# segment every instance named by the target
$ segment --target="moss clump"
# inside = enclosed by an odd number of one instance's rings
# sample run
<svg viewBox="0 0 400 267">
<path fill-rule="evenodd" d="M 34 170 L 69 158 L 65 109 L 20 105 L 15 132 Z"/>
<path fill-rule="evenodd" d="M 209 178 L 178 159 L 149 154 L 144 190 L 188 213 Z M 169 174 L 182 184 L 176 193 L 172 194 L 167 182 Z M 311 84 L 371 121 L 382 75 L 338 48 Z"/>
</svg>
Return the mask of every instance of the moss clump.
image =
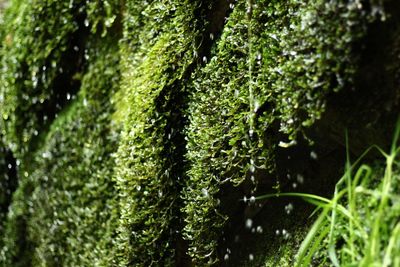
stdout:
<svg viewBox="0 0 400 267">
<path fill-rule="evenodd" d="M 163 1 L 141 6 L 136 1 L 128 2 L 127 17 L 125 21 L 125 36 L 122 49 L 124 56 L 122 90 L 116 98 L 120 104 L 114 116 L 118 120 L 122 120 L 125 126 L 121 137 L 121 141 L 117 155 L 116 179 L 120 193 L 121 205 L 121 220 L 122 234 L 119 242 L 123 253 L 126 257 L 122 263 L 135 266 L 156 265 L 170 266 L 176 263 L 175 253 L 182 226 L 180 215 L 180 189 L 182 185 L 182 163 L 180 158 L 184 149 L 182 137 L 183 119 L 181 114 L 184 104 L 185 95 L 183 82 L 196 58 L 203 22 L 203 9 L 199 2 L 177 2 Z M 152 19 L 146 24 L 149 15 Z"/>
<path fill-rule="evenodd" d="M 296 144 L 296 138 L 319 119 L 331 94 L 351 89 L 358 68 L 356 44 L 364 36 L 370 22 L 377 18 L 381 5 L 376 1 L 246 0 L 236 1 L 117 1 L 80 0 L 64 1 L 14 0 L 4 18 L 4 26 L 1 31 L 0 120 L 1 149 L 9 147 L 20 164 L 16 169 L 21 180 L 8 212 L 9 193 L 0 191 L 1 214 L 9 213 L 4 223 L 3 246 L 0 251 L 0 262 L 7 266 L 88 266 L 215 265 L 221 258 L 218 252 L 231 219 L 230 202 L 252 198 L 262 186 L 270 188 L 276 165 L 277 147 L 283 148 Z M 8 159 L 0 154 L 0 174 L 7 173 Z M 0 185 L 9 186 L 9 179 L 0 175 Z"/>
<path fill-rule="evenodd" d="M 184 233 L 186 238 L 192 242 L 188 253 L 201 262 L 213 262 L 217 257 L 216 250 L 224 228 L 226 217 L 221 207 L 222 188 L 224 184 L 239 185 L 246 181 L 248 185 L 244 190 L 244 197 L 250 198 L 257 188 L 257 184 L 265 182 L 266 174 L 274 169 L 275 150 L 277 146 L 286 147 L 295 144 L 296 136 L 319 119 L 324 110 L 328 95 L 346 88 L 351 88 L 357 63 L 357 51 L 353 50 L 354 45 L 364 35 L 367 24 L 375 18 L 360 3 L 351 1 L 268 1 L 240 1 L 231 6 L 234 10 L 230 16 L 228 22 L 207 66 L 198 69 L 192 78 L 188 111 L 189 123 L 187 130 L 187 158 L 190 164 L 187 181 L 184 190 L 186 224 Z"/>
<path fill-rule="evenodd" d="M 3 122 L 6 142 L 12 146 L 14 151 L 19 156 L 21 180 L 18 188 L 14 195 L 2 237 L 3 243 L 0 253 L 0 263 L 6 266 L 102 266 L 113 266 L 116 261 L 116 245 L 112 239 L 117 235 L 118 221 L 118 196 L 112 180 L 114 163 L 113 153 L 117 147 L 119 127 L 110 120 L 114 109 L 110 98 L 118 89 L 120 73 L 119 62 L 118 30 L 115 22 L 107 33 L 95 31 L 90 35 L 85 26 L 79 24 L 87 10 L 83 3 L 72 1 L 68 4 L 56 1 L 43 4 L 35 2 L 22 4 L 9 24 L 15 26 L 13 36 L 15 42 L 20 45 L 11 48 L 12 52 L 3 52 L 3 74 L 7 83 L 2 89 L 4 104 Z M 79 48 L 71 47 L 80 57 L 71 56 L 69 50 L 82 27 L 87 35 L 84 40 L 79 39 Z M 67 103 L 59 98 L 62 92 L 70 104 L 62 111 L 48 109 L 47 100 L 58 106 Z M 40 132 L 41 140 L 33 146 L 29 145 L 36 131 Z M 60 76 L 66 78 L 65 91 L 56 86 Z M 43 121 L 41 116 L 54 116 L 51 127 Z M 72 77 L 64 77 L 66 69 L 59 71 L 66 64 Z M 31 78 L 36 75 L 39 80 L 36 88 Z M 76 96 L 72 95 L 75 85 L 81 90 Z M 16 77 L 12 77 L 12 70 L 18 71 Z M 46 15 L 49 20 L 37 19 Z M 118 15 L 119 9 L 113 11 L 114 16 Z M 28 36 L 22 41 L 23 32 Z M 71 80 L 76 80 L 77 84 L 70 84 Z M 76 65 L 75 58 L 79 61 L 80 66 Z M 29 43 L 35 41 L 36 47 Z M 104 16 L 99 12 L 102 21 Z M 32 74 L 33 69 L 39 72 Z M 36 19 L 31 21 L 30 15 Z M 22 135 L 28 138 L 22 140 Z M 37 146 L 38 150 L 32 150 Z"/>
<path fill-rule="evenodd" d="M 100 21 L 104 21 L 104 28 L 111 26 L 112 22 L 119 10 L 114 10 L 112 16 L 110 8 L 117 6 L 118 2 L 114 3 L 109 1 L 47 1 L 43 3 L 39 1 L 24 1 L 14 0 L 11 4 L 12 9 L 5 22 L 6 29 L 3 41 L 1 78 L 2 82 L 0 94 L 3 133 L 14 152 L 21 156 L 35 148 L 34 140 L 47 128 L 56 115 L 77 91 L 80 85 L 80 78 L 83 70 L 85 59 L 85 43 L 90 27 L 99 28 Z"/>
<path fill-rule="evenodd" d="M 105 44 L 111 40 L 99 39 L 103 43 L 101 48 L 93 47 L 89 55 L 92 59 L 87 72 L 83 78 L 81 91 L 71 106 L 56 119 L 41 148 L 35 155 L 35 160 L 24 173 L 23 182 L 15 196 L 8 224 L 11 228 L 16 215 L 21 214 L 25 229 L 18 229 L 15 238 L 19 239 L 22 232 L 26 233 L 26 240 L 32 248 L 32 266 L 64 265 L 71 266 L 88 266 L 92 265 L 109 266 L 115 262 L 115 244 L 111 241 L 117 232 L 118 204 L 117 195 L 112 180 L 114 160 L 111 156 L 118 142 L 117 127 L 110 122 L 109 116 L 112 112 L 112 106 L 109 100 L 111 94 L 117 90 L 118 80 L 118 46 Z M 7 262 L 13 263 L 12 254 L 18 251 L 6 246 L 3 250 Z M 19 241 L 12 239 L 13 235 L 6 235 L 6 244 L 12 244 Z"/>
</svg>

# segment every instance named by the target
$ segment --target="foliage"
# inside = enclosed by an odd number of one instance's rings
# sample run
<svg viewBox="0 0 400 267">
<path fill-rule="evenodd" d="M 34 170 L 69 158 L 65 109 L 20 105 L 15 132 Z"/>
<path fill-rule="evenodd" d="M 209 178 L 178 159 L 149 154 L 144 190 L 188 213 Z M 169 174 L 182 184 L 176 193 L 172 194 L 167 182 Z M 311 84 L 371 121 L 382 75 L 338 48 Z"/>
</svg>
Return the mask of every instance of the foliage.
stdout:
<svg viewBox="0 0 400 267">
<path fill-rule="evenodd" d="M 2 237 L 4 245 L 0 252 L 0 263 L 4 266 L 58 266 L 62 265 L 75 266 L 111 266 L 116 262 L 116 244 L 111 241 L 117 234 L 118 203 L 117 196 L 112 180 L 114 160 L 111 156 L 115 150 L 118 139 L 118 126 L 111 121 L 109 115 L 114 111 L 110 98 L 118 89 L 119 77 L 119 47 L 115 40 L 119 36 L 113 33 L 101 36 L 95 33 L 78 48 L 84 51 L 84 62 L 81 69 L 73 69 L 81 87 L 78 95 L 64 95 L 70 104 L 55 116 L 50 128 L 37 128 L 41 137 L 39 150 L 30 150 L 28 155 L 22 155 L 25 145 L 16 149 L 14 141 L 19 137 L 10 135 L 13 131 L 9 128 L 13 120 L 17 123 L 24 122 L 23 116 L 30 120 L 37 120 L 33 117 L 43 114 L 33 107 L 44 108 L 34 101 L 39 90 L 50 99 L 60 91 L 53 83 L 43 84 L 36 91 L 32 88 L 27 76 L 20 77 L 24 82 L 13 80 L 13 85 L 9 84 L 2 88 L 3 96 L 8 95 L 2 108 L 27 108 L 30 112 L 14 111 L 14 119 L 10 121 L 3 117 L 7 135 L 5 139 L 18 155 L 20 181 L 9 210 Z M 7 68 L 27 64 L 32 68 L 48 60 L 50 56 L 30 51 L 21 54 L 13 50 L 13 54 L 4 54 L 4 63 Z M 55 55 L 68 54 L 63 46 L 49 44 L 48 40 L 57 41 L 51 35 L 63 36 L 58 30 L 65 30 L 65 38 L 70 41 L 73 22 L 64 29 L 57 26 L 46 28 L 48 34 L 42 40 L 36 39 L 38 46 L 51 46 L 48 51 Z M 35 1 L 35 5 L 29 7 L 22 4 L 19 11 L 20 19 L 27 16 L 25 12 L 37 12 L 43 16 L 47 8 L 65 8 L 65 13 L 75 9 L 64 6 L 64 2 L 55 2 L 48 6 Z M 17 24 L 17 31 L 30 31 L 31 24 L 27 23 L 25 28 Z M 22 43 L 20 49 L 37 49 L 26 43 Z M 26 98 L 24 90 L 35 95 Z M 25 124 L 25 132 L 34 129 Z M 61 15 L 54 15 L 54 20 L 60 20 Z M 50 71 L 55 78 L 59 80 L 59 75 Z M 75 13 L 70 19 L 78 19 Z M 11 94 L 16 102 L 10 101 Z M 16 62 L 11 66 L 8 60 Z M 63 64 L 70 63 L 68 58 Z M 40 23 L 41 19 L 31 23 Z M 41 68 L 45 74 L 47 68 Z M 24 41 L 29 43 L 29 38 Z"/>
<path fill-rule="evenodd" d="M 353 44 L 363 36 L 367 23 L 374 19 L 355 1 L 255 1 L 240 1 L 231 5 L 233 10 L 207 65 L 195 71 L 189 89 L 190 94 L 188 112 L 189 123 L 186 128 L 187 142 L 187 156 L 190 166 L 184 191 L 186 223 L 184 235 L 187 239 L 192 241 L 189 253 L 195 258 L 213 261 L 216 257 L 216 248 L 227 218 L 222 212 L 220 206 L 221 186 L 228 183 L 238 186 L 245 181 L 253 184 L 253 188 L 244 193 L 250 198 L 257 186 L 256 177 L 263 173 L 273 171 L 275 152 L 278 145 L 285 147 L 295 144 L 296 136 L 319 119 L 324 110 L 327 97 L 331 93 L 352 86 L 352 78 L 357 65 L 357 55 L 353 50 Z"/>
<path fill-rule="evenodd" d="M 336 186 L 334 196 L 330 199 L 315 195 L 300 193 L 281 193 L 277 195 L 265 195 L 256 199 L 275 197 L 300 197 L 317 206 L 320 213 L 304 238 L 298 251 L 294 261 L 287 262 L 285 266 L 373 266 L 400 266 L 400 225 L 398 219 L 400 209 L 398 192 L 400 183 L 400 179 L 398 167 L 398 154 L 400 150 L 397 143 L 400 132 L 400 124 L 398 124 L 397 130 L 390 153 L 383 152 L 380 148 L 372 147 L 378 149 L 384 158 L 386 165 L 383 172 L 380 163 L 373 167 L 359 163 L 369 150 L 352 165 L 347 161 L 345 173 Z M 289 253 L 282 258 L 289 259 L 291 254 Z"/>
<path fill-rule="evenodd" d="M 370 23 L 376 21 L 382 7 L 379 1 L 336 0 L 330 1 L 263 0 L 217 1 L 164 0 L 160 1 L 79 0 L 63 1 L 13 0 L 2 18 L 0 58 L 0 154 L 0 195 L 0 234 L 0 265 L 12 266 L 171 266 L 180 264 L 179 256 L 187 253 L 196 266 L 216 265 L 220 258 L 217 252 L 225 228 L 230 219 L 222 207 L 229 198 L 223 195 L 222 187 L 251 185 L 245 190 L 245 196 L 253 196 L 260 178 L 274 171 L 276 148 L 292 146 L 306 128 L 314 125 L 324 112 L 327 99 L 335 92 L 351 88 L 358 65 L 358 51 L 353 48 L 363 38 Z M 215 25 L 214 12 L 225 22 L 220 29 Z M 17 176 L 19 180 L 18 189 L 14 192 Z"/>
<path fill-rule="evenodd" d="M 195 27 L 202 24 L 201 17 L 195 16 L 200 3 L 187 1 L 176 3 L 163 1 L 141 6 L 137 3 L 128 4 L 128 16 L 125 21 L 125 27 L 133 32 L 125 32 L 124 41 L 122 45 L 123 60 L 123 76 L 121 92 L 115 97 L 120 104 L 114 116 L 123 122 L 124 126 L 117 154 L 116 180 L 120 194 L 121 203 L 121 217 L 120 224 L 123 229 L 119 242 L 126 257 L 122 263 L 137 266 L 174 265 L 174 255 L 182 225 L 179 217 L 181 180 L 183 175 L 179 161 L 184 147 L 179 147 L 182 126 L 181 105 L 184 98 L 184 87 L 181 82 L 196 58 L 195 51 L 201 30 Z M 149 23 L 145 23 L 148 15 L 152 18 Z M 141 28 L 134 28 L 139 24 Z"/>
</svg>

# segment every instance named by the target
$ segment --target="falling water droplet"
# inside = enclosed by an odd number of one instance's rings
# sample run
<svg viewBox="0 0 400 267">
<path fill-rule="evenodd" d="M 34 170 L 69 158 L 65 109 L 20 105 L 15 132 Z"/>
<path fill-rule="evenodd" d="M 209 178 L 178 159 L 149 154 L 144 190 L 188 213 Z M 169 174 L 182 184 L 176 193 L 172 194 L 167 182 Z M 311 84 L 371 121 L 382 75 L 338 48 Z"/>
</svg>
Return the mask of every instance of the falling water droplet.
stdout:
<svg viewBox="0 0 400 267">
<path fill-rule="evenodd" d="M 289 204 L 285 206 L 285 210 L 288 215 L 292 212 L 293 208 L 293 205 L 294 204 L 290 203 Z"/>
<path fill-rule="evenodd" d="M 316 160 L 318 159 L 318 156 L 316 152 L 315 151 L 311 151 L 310 155 L 311 159 Z"/>
<path fill-rule="evenodd" d="M 249 229 L 252 227 L 253 223 L 252 219 L 248 218 L 245 223 L 246 228 Z"/>
<path fill-rule="evenodd" d="M 304 182 L 304 178 L 303 175 L 299 174 L 297 174 L 297 182 L 301 184 L 305 183 Z"/>
</svg>

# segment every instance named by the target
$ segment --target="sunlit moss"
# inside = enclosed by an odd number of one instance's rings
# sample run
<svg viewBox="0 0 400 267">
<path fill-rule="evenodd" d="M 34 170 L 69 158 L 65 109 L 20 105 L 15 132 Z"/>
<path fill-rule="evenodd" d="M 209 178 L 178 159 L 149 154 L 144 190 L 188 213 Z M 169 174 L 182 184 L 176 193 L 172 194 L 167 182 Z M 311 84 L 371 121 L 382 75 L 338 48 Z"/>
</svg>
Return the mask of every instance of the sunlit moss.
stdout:
<svg viewBox="0 0 400 267">
<path fill-rule="evenodd" d="M 153 264 L 167 266 L 173 265 L 175 251 L 181 225 L 179 216 L 181 175 L 178 170 L 180 163 L 175 162 L 179 148 L 173 143 L 182 130 L 174 127 L 174 117 L 179 118 L 179 102 L 172 102 L 185 96 L 180 82 L 194 60 L 199 31 L 195 27 L 198 23 L 194 13 L 197 7 L 197 2 L 170 3 L 166 1 L 144 6 L 139 15 L 134 12 L 126 18 L 126 28 L 132 28 L 137 32 L 132 23 L 144 23 L 137 36 L 126 31 L 123 46 L 123 80 L 119 98 L 124 97 L 116 112 L 117 120 L 123 120 L 124 127 L 117 155 L 116 179 L 121 199 L 121 220 L 122 232 L 120 243 L 125 257 L 124 262 L 137 266 L 149 265 Z M 145 19 L 149 13 L 154 16 L 147 26 Z M 129 4 L 136 9 L 141 6 L 133 2 Z"/>
</svg>

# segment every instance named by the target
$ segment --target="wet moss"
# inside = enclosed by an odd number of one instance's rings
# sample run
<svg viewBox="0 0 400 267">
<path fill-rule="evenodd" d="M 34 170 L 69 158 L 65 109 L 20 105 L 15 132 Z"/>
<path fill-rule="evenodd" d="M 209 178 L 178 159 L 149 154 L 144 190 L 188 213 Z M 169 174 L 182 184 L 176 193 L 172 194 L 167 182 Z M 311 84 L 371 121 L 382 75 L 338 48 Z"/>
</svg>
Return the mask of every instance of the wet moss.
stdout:
<svg viewBox="0 0 400 267">
<path fill-rule="evenodd" d="M 296 144 L 297 136 L 316 122 L 324 111 L 327 97 L 337 91 L 352 88 L 359 53 L 354 48 L 354 44 L 364 35 L 369 23 L 375 19 L 366 8 L 356 2 L 340 1 L 329 2 L 321 1 L 241 1 L 231 5 L 233 11 L 215 48 L 207 65 L 203 68 L 199 68 L 192 77 L 188 112 L 189 124 L 186 129 L 188 142 L 187 149 L 187 157 L 190 167 L 184 190 L 186 224 L 185 237 L 192 242 L 188 253 L 202 262 L 217 259 L 217 246 L 223 236 L 223 231 L 230 212 L 223 209 L 225 201 L 233 201 L 221 190 L 227 186 L 242 186 L 242 199 L 249 199 L 254 196 L 259 184 L 272 183 L 264 180 L 272 178 L 268 173 L 274 173 L 276 163 L 275 158 L 277 147 L 287 147 Z"/>
<path fill-rule="evenodd" d="M 253 218 L 251 197 L 272 189 L 278 172 L 285 168 L 278 152 L 294 145 L 301 139 L 320 140 L 309 132 L 322 118 L 333 95 L 341 97 L 361 83 L 357 82 L 365 64 L 360 46 L 372 24 L 385 18 L 380 1 L 277 1 L 117 1 L 34 1 L 14 0 L 4 17 L 1 33 L 0 112 L 0 152 L 6 151 L 16 157 L 15 167 L 20 183 L 10 202 L 11 194 L 0 191 L 0 201 L 4 222 L 3 247 L 0 251 L 0 262 L 8 266 L 157 266 L 190 265 L 203 266 L 223 264 L 222 244 L 226 245 L 234 225 Z M 0 153 L 0 184 L 10 186 L 7 177 L 8 158 Z M 395 62 L 391 73 L 397 73 Z M 394 99 L 390 111 L 397 106 Z M 243 218 L 232 218 L 239 213 Z"/>
<path fill-rule="evenodd" d="M 120 93 L 116 97 L 121 104 L 114 115 L 117 120 L 123 121 L 124 128 L 117 154 L 116 178 L 121 200 L 121 218 L 120 223 L 123 230 L 119 242 L 124 255 L 123 264 L 136 266 L 151 265 L 170 266 L 179 261 L 175 255 L 180 237 L 181 221 L 179 209 L 181 204 L 180 191 L 183 177 L 181 161 L 178 161 L 183 149 L 181 140 L 182 130 L 181 111 L 183 107 L 185 95 L 183 81 L 197 57 L 198 42 L 202 30 L 195 27 L 202 23 L 202 13 L 199 2 L 183 2 L 177 3 L 165 1 L 141 6 L 136 2 L 128 3 L 128 15 L 125 21 L 125 28 L 133 31 L 125 31 L 124 41 L 122 45 L 123 61 L 123 79 Z M 149 15 L 152 19 L 146 24 Z"/>
</svg>

